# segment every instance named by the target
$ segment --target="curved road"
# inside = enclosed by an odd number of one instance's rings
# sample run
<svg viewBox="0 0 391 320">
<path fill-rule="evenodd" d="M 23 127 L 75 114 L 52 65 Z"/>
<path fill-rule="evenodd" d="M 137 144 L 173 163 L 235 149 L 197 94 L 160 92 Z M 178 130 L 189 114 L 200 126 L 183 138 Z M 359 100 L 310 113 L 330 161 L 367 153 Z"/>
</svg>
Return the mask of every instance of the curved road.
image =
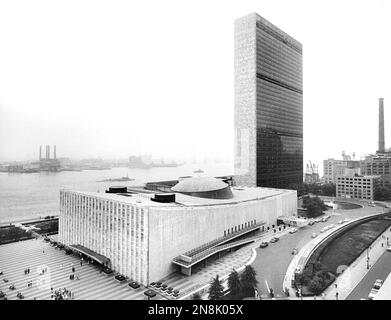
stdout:
<svg viewBox="0 0 391 320">
<path fill-rule="evenodd" d="M 357 201 L 350 201 L 363 205 L 363 208 L 348 210 L 329 210 L 325 213 L 332 216 L 327 222 L 320 222 L 313 225 L 300 228 L 298 232 L 282 236 L 277 243 L 269 243 L 269 246 L 263 249 L 259 248 L 256 249 L 257 255 L 255 260 L 252 264 L 257 273 L 258 287 L 258 291 L 264 298 L 268 293 L 269 288 L 272 288 L 276 297 L 285 296 L 283 289 L 283 283 L 287 269 L 293 257 L 292 252 L 293 248 L 301 249 L 311 238 L 312 233 L 319 234 L 321 229 L 327 225 L 332 224 L 337 224 L 339 220 L 346 218 L 353 219 L 373 213 L 382 213 L 385 208 L 377 206 L 375 207 L 370 207 L 365 203 Z"/>
</svg>

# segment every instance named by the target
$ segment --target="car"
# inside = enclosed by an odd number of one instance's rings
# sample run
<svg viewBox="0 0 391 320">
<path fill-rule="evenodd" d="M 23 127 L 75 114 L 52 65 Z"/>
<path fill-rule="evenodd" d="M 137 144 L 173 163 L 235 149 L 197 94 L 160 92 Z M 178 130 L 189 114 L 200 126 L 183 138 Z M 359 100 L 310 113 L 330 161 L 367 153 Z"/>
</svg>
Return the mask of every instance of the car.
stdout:
<svg viewBox="0 0 391 320">
<path fill-rule="evenodd" d="M 372 300 L 377 293 L 378 293 L 378 289 L 374 289 L 374 287 L 370 292 L 368 296 L 368 298 Z"/>
<path fill-rule="evenodd" d="M 388 246 L 386 250 L 391 252 L 391 246 Z"/>
<path fill-rule="evenodd" d="M 335 225 L 334 224 L 330 224 L 329 226 L 328 224 L 328 229 L 331 229 L 335 227 Z"/>
<path fill-rule="evenodd" d="M 383 283 L 383 280 L 379 279 L 377 279 L 374 284 L 373 287 L 373 289 L 375 289 L 379 290 Z"/>
<path fill-rule="evenodd" d="M 371 201 L 369 203 L 368 201 L 368 206 L 375 207 L 376 206 L 375 202 Z"/>
<path fill-rule="evenodd" d="M 298 253 L 298 249 L 296 248 L 294 248 L 291 253 L 293 254 L 291 255 L 296 255 Z"/>
<path fill-rule="evenodd" d="M 322 233 L 323 233 L 328 230 L 326 228 L 326 227 L 323 228 L 319 231 Z"/>
<path fill-rule="evenodd" d="M 313 219 L 310 219 L 308 223 L 308 225 L 313 225 L 317 222 Z"/>
<path fill-rule="evenodd" d="M 299 230 L 296 228 L 291 228 L 293 229 L 289 230 L 289 233 L 292 234 L 297 232 Z"/>
<path fill-rule="evenodd" d="M 311 237 L 314 238 L 318 237 L 317 236 L 317 234 L 316 233 L 312 233 Z"/>
<path fill-rule="evenodd" d="M 344 219 L 343 220 L 344 223 L 350 221 L 350 219 L 346 218 Z"/>
<path fill-rule="evenodd" d="M 327 222 L 327 220 L 331 217 L 329 216 L 325 216 L 322 218 L 321 219 L 322 222 Z"/>
<path fill-rule="evenodd" d="M 259 248 L 266 248 L 268 246 L 268 242 L 262 242 L 259 246 Z"/>
<path fill-rule="evenodd" d="M 344 222 L 344 220 L 340 220 L 339 219 L 338 224 L 343 224 Z"/>
<path fill-rule="evenodd" d="M 280 239 L 278 237 L 274 237 L 269 241 L 272 243 L 274 243 L 278 241 Z"/>
</svg>

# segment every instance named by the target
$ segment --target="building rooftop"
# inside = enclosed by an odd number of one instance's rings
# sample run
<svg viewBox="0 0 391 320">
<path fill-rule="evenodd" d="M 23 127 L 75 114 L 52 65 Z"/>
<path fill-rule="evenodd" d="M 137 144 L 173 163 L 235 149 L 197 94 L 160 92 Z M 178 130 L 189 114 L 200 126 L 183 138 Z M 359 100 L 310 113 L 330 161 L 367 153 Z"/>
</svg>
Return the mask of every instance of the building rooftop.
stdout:
<svg viewBox="0 0 391 320">
<path fill-rule="evenodd" d="M 68 189 L 61 189 L 64 191 L 68 191 L 88 196 L 117 201 L 126 204 L 133 204 L 146 207 L 159 207 L 200 206 L 208 206 L 232 204 L 242 202 L 258 200 L 261 200 L 284 194 L 295 193 L 296 191 L 291 190 L 267 188 L 242 188 L 244 187 L 236 188 L 232 188 L 233 198 L 229 199 L 212 199 L 195 197 L 179 193 L 175 193 L 176 197 L 176 202 L 172 203 L 165 203 L 155 202 L 150 200 L 153 195 L 150 192 L 130 193 L 124 195 L 116 194 L 83 191 L 79 191 Z"/>
<path fill-rule="evenodd" d="M 228 184 L 218 179 L 211 177 L 193 177 L 189 178 L 186 178 L 178 182 L 175 186 L 171 188 L 172 191 L 177 192 L 184 192 L 188 193 L 195 192 L 203 192 L 219 190 L 226 188 Z"/>
</svg>

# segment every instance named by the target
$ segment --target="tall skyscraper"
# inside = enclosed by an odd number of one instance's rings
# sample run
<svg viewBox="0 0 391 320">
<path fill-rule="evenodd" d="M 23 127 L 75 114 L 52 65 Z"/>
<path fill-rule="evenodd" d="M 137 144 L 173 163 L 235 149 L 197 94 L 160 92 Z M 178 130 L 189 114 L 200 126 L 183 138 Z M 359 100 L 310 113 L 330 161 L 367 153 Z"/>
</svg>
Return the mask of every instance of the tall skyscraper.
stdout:
<svg viewBox="0 0 391 320">
<path fill-rule="evenodd" d="M 303 102 L 302 79 L 302 45 L 287 34 L 257 14 L 253 13 L 235 20 L 235 168 L 236 184 L 244 186 L 257 186 L 281 188 L 289 188 L 303 181 Z"/>
</svg>

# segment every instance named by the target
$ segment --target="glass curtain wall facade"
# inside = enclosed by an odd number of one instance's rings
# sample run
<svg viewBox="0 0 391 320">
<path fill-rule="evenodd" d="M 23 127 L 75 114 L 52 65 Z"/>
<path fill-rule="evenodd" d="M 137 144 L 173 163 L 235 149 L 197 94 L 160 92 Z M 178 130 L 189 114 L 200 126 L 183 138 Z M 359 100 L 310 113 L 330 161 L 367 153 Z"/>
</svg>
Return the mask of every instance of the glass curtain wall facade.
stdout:
<svg viewBox="0 0 391 320">
<path fill-rule="evenodd" d="M 237 20 L 235 30 L 235 125 L 236 132 L 235 151 L 235 174 L 238 174 L 238 184 L 244 185 L 280 188 L 292 188 L 303 181 L 303 106 L 302 71 L 302 45 L 266 20 L 254 13 Z M 247 120 L 249 132 L 245 131 L 243 120 Z M 247 133 L 248 141 L 243 140 L 243 133 Z M 246 72 L 256 74 L 244 76 Z M 246 91 L 244 80 L 248 82 Z M 247 165 L 247 170 L 244 170 L 243 164 Z"/>
</svg>

